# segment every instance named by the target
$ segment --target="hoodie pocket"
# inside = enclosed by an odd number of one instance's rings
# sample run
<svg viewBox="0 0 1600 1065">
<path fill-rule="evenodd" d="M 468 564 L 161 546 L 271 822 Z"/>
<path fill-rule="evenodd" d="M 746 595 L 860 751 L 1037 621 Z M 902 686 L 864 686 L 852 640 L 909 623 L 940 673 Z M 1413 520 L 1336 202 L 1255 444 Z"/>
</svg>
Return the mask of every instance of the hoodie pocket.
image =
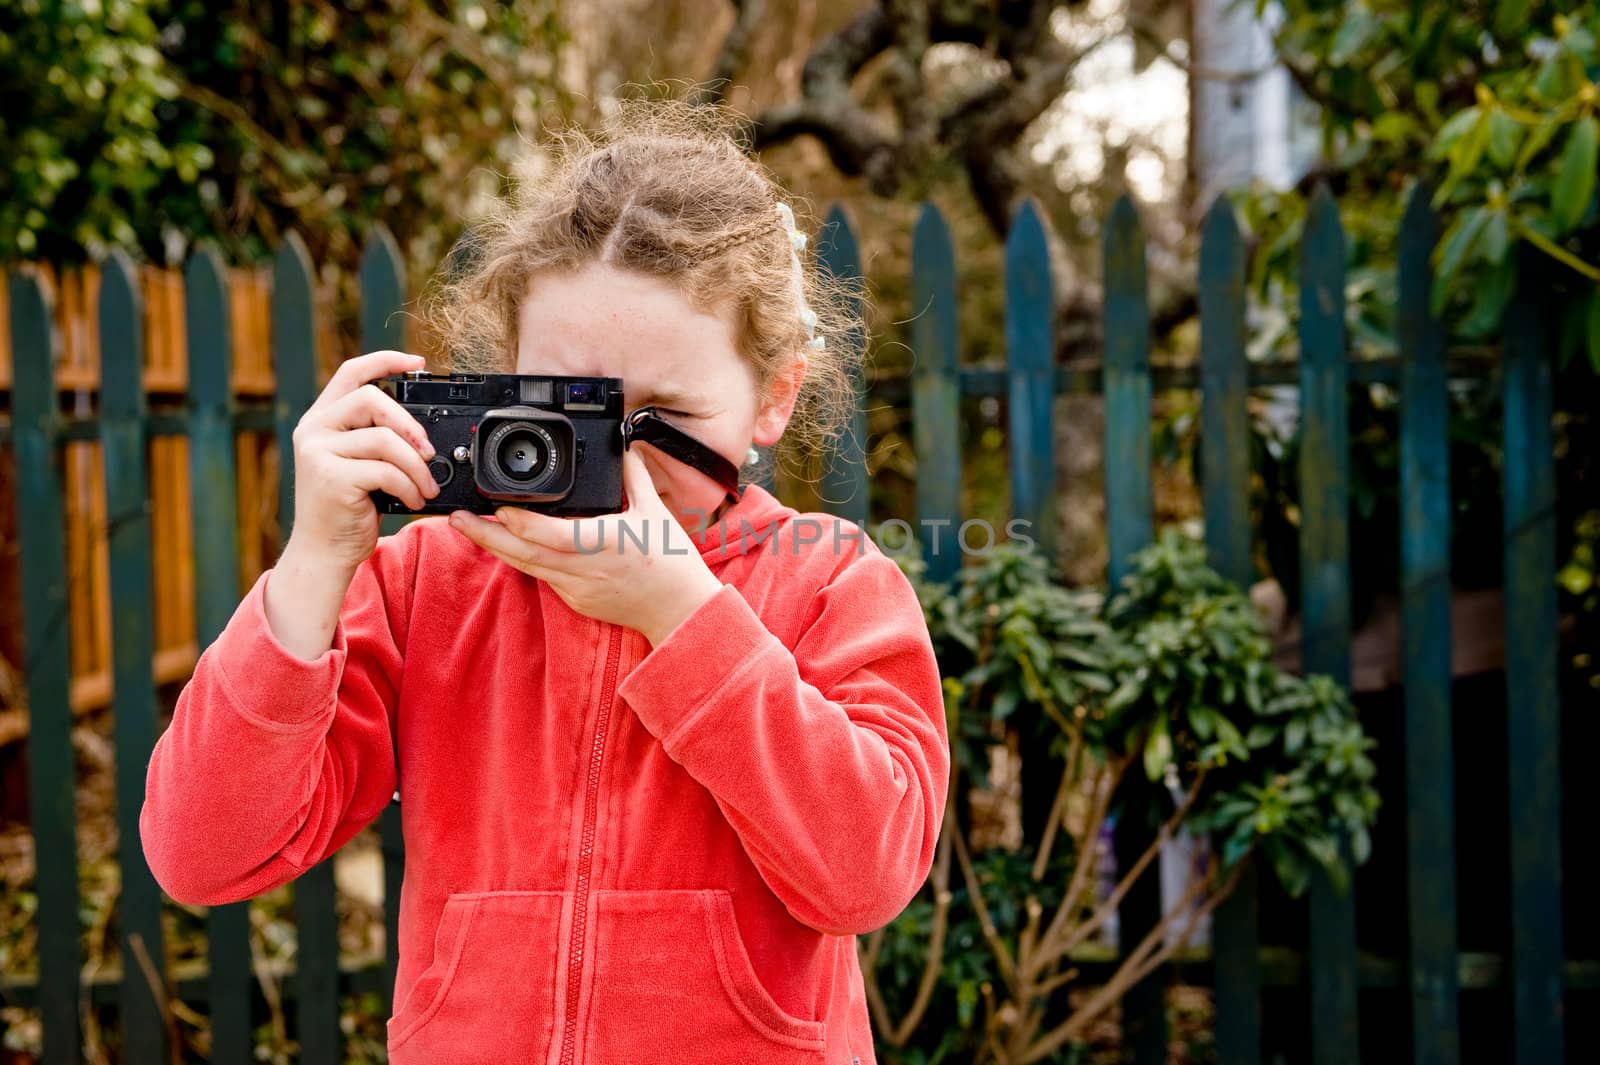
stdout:
<svg viewBox="0 0 1600 1065">
<path fill-rule="evenodd" d="M 722 1065 L 755 1060 L 772 1065 L 819 1065 L 824 1059 L 824 1022 L 791 1016 L 777 1004 L 757 978 L 739 933 L 729 892 L 721 890 L 596 891 L 596 972 L 587 1046 L 592 1060 L 644 1065 Z"/>
<path fill-rule="evenodd" d="M 398 1006 L 387 1027 L 391 1063 L 541 1061 L 554 1031 L 555 977 L 563 892 L 482 892 L 450 895 L 436 927 L 433 959 Z"/>
</svg>

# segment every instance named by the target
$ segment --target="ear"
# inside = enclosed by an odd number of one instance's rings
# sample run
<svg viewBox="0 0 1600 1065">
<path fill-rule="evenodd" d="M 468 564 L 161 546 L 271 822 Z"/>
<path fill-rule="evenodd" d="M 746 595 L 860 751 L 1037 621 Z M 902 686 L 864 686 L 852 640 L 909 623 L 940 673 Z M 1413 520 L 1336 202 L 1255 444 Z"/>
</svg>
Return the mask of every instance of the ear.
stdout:
<svg viewBox="0 0 1600 1065">
<path fill-rule="evenodd" d="M 763 446 L 770 446 L 777 443 L 792 416 L 808 365 L 804 352 L 798 354 L 792 364 L 774 380 L 770 392 L 758 410 L 753 435 L 753 443 Z"/>
</svg>

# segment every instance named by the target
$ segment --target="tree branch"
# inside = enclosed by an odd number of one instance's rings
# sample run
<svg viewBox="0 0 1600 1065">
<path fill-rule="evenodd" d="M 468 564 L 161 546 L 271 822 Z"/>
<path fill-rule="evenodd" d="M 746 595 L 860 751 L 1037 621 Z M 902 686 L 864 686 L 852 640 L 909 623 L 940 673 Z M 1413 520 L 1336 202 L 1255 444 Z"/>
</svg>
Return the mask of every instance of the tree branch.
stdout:
<svg viewBox="0 0 1600 1065">
<path fill-rule="evenodd" d="M 828 152 L 833 165 L 847 176 L 865 176 L 871 179 L 886 170 L 884 163 L 894 152 L 893 136 L 874 118 L 846 96 L 824 103 L 803 102 L 776 107 L 762 114 L 756 121 L 753 132 L 753 145 L 757 150 L 807 134 L 815 136 Z"/>
<path fill-rule="evenodd" d="M 1089 919 L 1067 932 L 1064 925 L 1054 920 L 1042 948 L 1033 958 L 1031 967 L 1024 966 L 1024 979 L 1031 979 L 1043 965 L 1064 956 L 1101 926 L 1120 905 L 1123 899 L 1146 870 L 1165 844 L 1174 836 L 1196 800 L 1208 773 L 1202 769 L 1174 812 L 1161 826 L 1155 838 L 1121 879 L 1107 899 L 1099 905 Z M 1057 916 L 1067 912 L 1064 908 Z"/>
<path fill-rule="evenodd" d="M 767 110 L 755 120 L 751 140 L 758 150 L 805 134 L 818 138 L 841 174 L 866 178 L 875 195 L 895 196 L 918 174 L 950 156 L 961 161 L 978 202 L 993 230 L 1002 235 L 1009 227 L 1011 209 L 1021 194 L 1022 182 L 1011 154 L 1018 135 L 1057 98 L 1074 64 L 1101 42 L 1075 54 L 1066 54 L 1051 28 L 1051 14 L 1061 4 L 1047 0 L 1005 0 L 996 7 L 964 0 L 877 0 L 842 28 L 816 45 L 803 67 L 800 99 Z M 924 57 L 931 43 L 964 42 L 983 48 L 1006 66 L 1008 71 L 941 113 L 936 113 L 924 73 Z M 881 82 L 896 117 L 893 125 L 868 112 L 852 94 L 852 84 L 868 62 L 888 51 Z M 729 58 L 739 47 L 737 23 L 719 58 L 716 77 L 727 77 Z"/>
<path fill-rule="evenodd" d="M 1236 888 L 1245 864 L 1240 862 L 1222 884 L 1200 905 L 1189 911 L 1178 936 L 1169 942 L 1163 942 L 1166 930 L 1174 924 L 1179 915 L 1199 897 L 1209 878 L 1196 878 L 1179 901 L 1147 935 L 1119 967 L 1111 979 L 1068 1019 L 1030 1048 L 1022 1060 L 1026 1065 L 1046 1059 L 1067 1042 L 1079 1036 L 1091 1022 L 1187 943 L 1198 921 L 1213 912 Z"/>
<path fill-rule="evenodd" d="M 1000 972 L 1013 999 L 1022 999 L 1017 970 L 1010 951 L 999 934 L 983 898 L 982 888 L 972 864 L 965 840 L 958 826 L 952 826 L 951 830 L 959 863 L 968 889 L 970 898 L 984 934 L 997 961 Z"/>
<path fill-rule="evenodd" d="M 766 14 L 766 0 L 732 0 L 737 17 L 724 38 L 709 79 L 692 93 L 691 100 L 696 103 L 724 102 L 734 76 L 747 65 L 755 28 Z"/>
<path fill-rule="evenodd" d="M 891 1046 L 903 1047 L 920 1024 L 930 1004 L 942 963 L 942 953 L 948 927 L 948 911 L 953 898 L 949 888 L 951 848 L 955 824 L 955 776 L 951 777 L 944 817 L 945 829 L 940 838 L 934 862 L 930 870 L 929 883 L 934 892 L 935 904 L 926 963 L 911 1008 L 899 1023 L 894 1023 L 877 979 L 875 967 L 887 926 L 872 933 L 860 958 L 863 979 L 871 1013 L 879 1031 Z"/>
<path fill-rule="evenodd" d="M 894 29 L 884 9 L 874 2 L 867 10 L 816 47 L 803 66 L 801 82 L 802 96 L 812 99 L 828 97 L 841 92 L 848 94 L 851 81 L 868 61 L 892 44 L 894 37 Z"/>
</svg>

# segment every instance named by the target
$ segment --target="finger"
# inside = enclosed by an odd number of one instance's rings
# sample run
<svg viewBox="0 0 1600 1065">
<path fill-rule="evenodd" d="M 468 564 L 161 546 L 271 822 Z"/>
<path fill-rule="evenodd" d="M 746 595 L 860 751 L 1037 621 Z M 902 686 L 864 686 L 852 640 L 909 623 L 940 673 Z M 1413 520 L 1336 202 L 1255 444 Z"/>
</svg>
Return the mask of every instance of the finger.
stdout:
<svg viewBox="0 0 1600 1065">
<path fill-rule="evenodd" d="M 337 433 L 332 436 L 331 446 L 336 454 L 353 459 L 378 459 L 399 466 L 425 496 L 430 498 L 438 493 L 438 486 L 430 470 L 413 446 L 388 426 L 370 426 Z"/>
<path fill-rule="evenodd" d="M 655 489 L 647 467 L 638 453 L 630 448 L 623 453 L 622 473 L 623 485 L 629 510 L 652 503 L 659 503 L 659 495 Z"/>
<path fill-rule="evenodd" d="M 427 363 L 423 356 L 391 350 L 379 350 L 346 360 L 338 367 L 312 406 L 313 410 L 335 402 L 367 383 L 393 374 L 422 370 Z"/>
<path fill-rule="evenodd" d="M 560 552 L 550 550 L 519 536 L 502 522 L 487 520 L 468 511 L 456 511 L 450 515 L 450 524 L 475 543 L 516 567 L 526 570 L 537 569 L 550 572 L 566 572 L 560 562 Z"/>
<path fill-rule="evenodd" d="M 427 504 L 416 484 L 399 468 L 390 462 L 376 459 L 340 459 L 333 475 L 364 492 L 382 491 L 405 503 L 409 509 L 420 510 Z"/>
<path fill-rule="evenodd" d="M 494 514 L 498 521 L 520 538 L 538 545 L 548 551 L 571 554 L 580 551 L 583 545 L 592 545 L 601 534 L 598 524 L 594 519 L 563 518 L 518 507 L 499 507 Z"/>
<path fill-rule="evenodd" d="M 375 426 L 384 426 L 394 431 L 411 444 L 424 459 L 431 459 L 434 454 L 433 446 L 420 422 L 393 398 L 374 385 L 367 384 L 354 391 L 330 407 L 321 420 L 328 427 L 339 431 Z"/>
</svg>

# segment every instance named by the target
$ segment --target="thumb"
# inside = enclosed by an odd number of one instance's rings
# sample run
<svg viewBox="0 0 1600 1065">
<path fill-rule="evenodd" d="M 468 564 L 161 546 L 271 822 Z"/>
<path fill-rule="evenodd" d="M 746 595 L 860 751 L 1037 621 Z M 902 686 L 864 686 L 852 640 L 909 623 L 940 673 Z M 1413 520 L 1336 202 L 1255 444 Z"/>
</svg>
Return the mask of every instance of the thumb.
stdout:
<svg viewBox="0 0 1600 1065">
<path fill-rule="evenodd" d="M 631 447 L 624 451 L 622 465 L 623 486 L 628 509 L 634 509 L 652 502 L 659 502 L 659 496 L 655 489 L 648 470 L 638 452 Z"/>
</svg>

